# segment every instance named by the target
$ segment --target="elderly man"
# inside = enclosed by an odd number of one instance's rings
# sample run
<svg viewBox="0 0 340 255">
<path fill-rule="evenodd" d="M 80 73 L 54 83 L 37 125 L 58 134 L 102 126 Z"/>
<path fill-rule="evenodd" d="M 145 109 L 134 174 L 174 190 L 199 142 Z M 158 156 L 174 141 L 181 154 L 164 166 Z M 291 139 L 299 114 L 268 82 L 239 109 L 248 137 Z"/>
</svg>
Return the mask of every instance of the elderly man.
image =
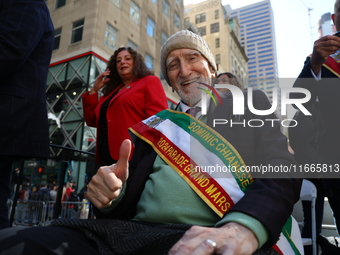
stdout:
<svg viewBox="0 0 340 255">
<path fill-rule="evenodd" d="M 101 167 L 88 185 L 87 196 L 96 208 L 97 220 L 58 220 L 53 223 L 54 229 L 48 231 L 59 237 L 58 245 L 70 238 L 69 244 L 75 244 L 74 235 L 82 245 L 82 253 L 88 249 L 87 254 L 97 248 L 100 254 L 279 254 L 297 254 L 301 248 L 299 241 L 299 232 L 291 231 L 297 226 L 292 223 L 290 216 L 294 203 L 298 200 L 301 181 L 287 178 L 277 179 L 253 179 L 249 174 L 239 170 L 247 165 L 289 165 L 294 163 L 288 150 L 286 140 L 275 123 L 258 128 L 240 126 L 234 127 L 222 127 L 214 130 L 208 126 L 213 123 L 214 118 L 229 118 L 232 114 L 232 102 L 229 98 L 220 105 L 209 104 L 208 115 L 203 115 L 202 90 L 210 86 L 216 72 L 216 65 L 213 55 L 204 39 L 196 34 L 185 30 L 172 35 L 163 46 L 161 54 L 161 67 L 165 79 L 180 96 L 181 100 L 176 111 L 165 110 L 134 126 L 130 130 L 135 137 L 135 152 L 129 166 L 128 160 L 131 147 L 130 140 L 125 140 L 121 146 L 119 161 L 114 165 Z M 269 109 L 270 105 L 265 95 L 257 91 L 254 95 L 254 104 L 257 109 Z M 212 165 L 228 167 L 235 170 L 217 174 L 203 170 L 205 166 Z M 245 111 L 244 120 L 254 117 L 249 111 Z M 35 237 L 46 239 L 35 227 Z M 262 119 L 276 116 L 257 116 Z M 81 236 L 81 232 L 73 229 L 81 229 L 85 235 Z M 0 238 L 0 247 L 4 242 Z"/>
</svg>

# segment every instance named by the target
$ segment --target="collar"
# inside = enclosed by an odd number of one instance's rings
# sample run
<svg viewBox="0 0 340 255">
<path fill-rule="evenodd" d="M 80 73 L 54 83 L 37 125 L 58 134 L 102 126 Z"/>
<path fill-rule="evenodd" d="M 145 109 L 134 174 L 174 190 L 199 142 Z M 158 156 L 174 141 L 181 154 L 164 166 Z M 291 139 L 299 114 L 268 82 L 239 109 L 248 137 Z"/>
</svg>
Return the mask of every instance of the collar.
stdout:
<svg viewBox="0 0 340 255">
<path fill-rule="evenodd" d="M 180 108 L 182 112 L 186 112 L 189 108 L 200 107 L 202 108 L 202 101 L 200 100 L 197 104 L 191 107 L 190 107 L 181 101 L 180 101 L 179 105 L 180 103 Z M 211 98 L 209 97 L 207 97 L 207 105 L 209 109 L 209 107 Z M 201 114 L 201 112 L 198 112 L 197 115 L 198 118 Z"/>
</svg>

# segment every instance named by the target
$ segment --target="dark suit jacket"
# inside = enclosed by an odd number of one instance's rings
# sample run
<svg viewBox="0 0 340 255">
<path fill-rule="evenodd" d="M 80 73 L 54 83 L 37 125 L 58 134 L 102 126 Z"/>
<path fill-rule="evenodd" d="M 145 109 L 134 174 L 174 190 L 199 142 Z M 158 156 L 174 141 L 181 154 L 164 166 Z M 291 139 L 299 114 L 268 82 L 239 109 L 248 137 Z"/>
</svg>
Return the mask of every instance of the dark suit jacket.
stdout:
<svg viewBox="0 0 340 255">
<path fill-rule="evenodd" d="M 238 211 L 249 215 L 259 220 L 267 229 L 269 233 L 269 245 L 276 242 L 283 226 L 292 211 L 293 206 L 298 199 L 301 183 L 300 179 L 281 178 L 283 179 L 256 179 L 244 197 L 233 207 L 231 211 Z M 287 149 L 286 137 L 281 132 L 277 125 L 273 128 L 267 125 L 262 128 L 239 127 L 233 128 L 224 126 L 218 129 L 218 130 L 239 152 L 247 165 L 258 165 L 262 164 L 279 165 L 281 164 L 286 165 L 294 164 L 292 156 Z M 149 174 L 153 171 L 152 167 L 157 153 L 150 146 L 138 138 L 136 142 L 135 152 L 130 164 L 130 171 L 127 183 L 126 195 L 118 206 L 116 210 L 110 217 L 124 219 L 130 219 L 135 215 L 136 209 L 136 205 L 144 188 L 145 183 L 148 179 Z M 222 105 L 217 107 L 213 112 L 208 115 L 208 124 L 211 124 L 213 118 L 223 118 L 230 119 L 232 116 L 232 100 L 227 98 Z M 270 109 L 269 101 L 262 91 L 258 91 L 255 93 L 255 100 L 254 105 L 256 109 Z M 244 119 L 251 119 L 255 117 L 246 108 Z M 256 119 L 263 119 L 269 116 L 256 116 Z M 98 210 L 97 212 L 99 217 L 104 217 Z M 269 117 L 276 118 L 274 115 Z"/>
<path fill-rule="evenodd" d="M 293 119 L 297 121 L 297 125 L 289 127 L 289 138 L 290 144 L 294 152 L 294 158 L 298 164 L 317 164 L 322 162 L 319 150 L 320 141 L 323 133 L 323 129 L 320 117 L 319 105 L 318 102 L 315 102 L 311 110 L 312 116 L 308 116 L 304 115 L 301 111 L 297 111 Z M 317 173 L 316 176 L 320 176 L 320 173 Z"/>
<path fill-rule="evenodd" d="M 304 66 L 298 78 L 294 83 L 294 87 L 301 87 L 311 91 L 311 99 L 303 105 L 310 110 L 317 97 L 319 98 L 320 113 L 324 130 L 320 145 L 320 150 L 324 163 L 329 164 L 340 164 L 340 117 L 340 102 L 339 98 L 340 94 L 340 78 L 323 66 L 321 70 L 321 80 L 317 81 L 313 76 L 310 69 L 310 58 L 308 57 L 305 62 Z M 327 187 L 339 188 L 340 179 L 336 179 L 336 180 L 328 182 Z M 291 93 L 290 98 L 298 98 L 302 96 L 295 93 Z"/>
<path fill-rule="evenodd" d="M 294 84 L 294 87 L 301 87 L 311 91 L 311 99 L 303 105 L 308 109 L 310 109 L 318 96 L 319 100 L 321 118 L 323 122 L 325 131 L 321 144 L 321 151 L 324 152 L 324 157 L 327 163 L 340 163 L 339 157 L 340 155 L 340 132 L 339 134 L 340 126 L 340 102 L 339 98 L 340 92 L 340 81 L 338 77 L 328 69 L 323 66 L 321 70 L 321 80 L 319 81 L 315 80 L 310 69 L 310 59 L 308 56 L 303 69 L 298 78 Z M 298 94 L 291 93 L 291 98 L 299 98 Z"/>
<path fill-rule="evenodd" d="M 11 155 L 35 157 L 49 157 L 49 148 L 48 127 L 46 101 L 46 79 L 51 56 L 54 37 L 54 29 L 49 12 L 44 0 L 0 0 L 0 114 L 1 118 L 0 125 L 0 154 L 5 155 Z"/>
</svg>

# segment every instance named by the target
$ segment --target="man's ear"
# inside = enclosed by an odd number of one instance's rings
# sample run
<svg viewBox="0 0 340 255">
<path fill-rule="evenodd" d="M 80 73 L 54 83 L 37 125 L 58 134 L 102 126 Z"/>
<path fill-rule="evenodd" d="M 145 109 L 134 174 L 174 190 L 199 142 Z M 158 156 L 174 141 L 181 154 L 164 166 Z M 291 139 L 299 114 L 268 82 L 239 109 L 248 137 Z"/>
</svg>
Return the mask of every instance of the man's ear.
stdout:
<svg viewBox="0 0 340 255">
<path fill-rule="evenodd" d="M 210 78 L 215 78 L 216 77 L 216 73 L 217 73 L 213 68 L 211 71 L 212 77 Z"/>
<path fill-rule="evenodd" d="M 331 17 L 333 21 L 334 26 L 335 24 L 335 14 L 332 14 Z"/>
<path fill-rule="evenodd" d="M 215 78 L 216 76 L 216 72 L 212 66 L 210 65 L 209 64 L 209 68 L 212 75 L 211 78 Z"/>
</svg>

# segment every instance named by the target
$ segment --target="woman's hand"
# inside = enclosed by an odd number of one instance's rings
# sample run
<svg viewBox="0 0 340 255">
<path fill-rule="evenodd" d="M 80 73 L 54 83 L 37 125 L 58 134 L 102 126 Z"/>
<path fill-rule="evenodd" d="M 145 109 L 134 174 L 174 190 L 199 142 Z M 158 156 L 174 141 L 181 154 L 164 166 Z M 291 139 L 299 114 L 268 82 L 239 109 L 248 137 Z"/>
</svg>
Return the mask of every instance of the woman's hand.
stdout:
<svg viewBox="0 0 340 255">
<path fill-rule="evenodd" d="M 97 77 L 94 85 L 90 91 L 89 94 L 94 94 L 98 92 L 98 91 L 111 79 L 106 77 L 110 75 L 110 70 L 106 70 Z"/>
</svg>

